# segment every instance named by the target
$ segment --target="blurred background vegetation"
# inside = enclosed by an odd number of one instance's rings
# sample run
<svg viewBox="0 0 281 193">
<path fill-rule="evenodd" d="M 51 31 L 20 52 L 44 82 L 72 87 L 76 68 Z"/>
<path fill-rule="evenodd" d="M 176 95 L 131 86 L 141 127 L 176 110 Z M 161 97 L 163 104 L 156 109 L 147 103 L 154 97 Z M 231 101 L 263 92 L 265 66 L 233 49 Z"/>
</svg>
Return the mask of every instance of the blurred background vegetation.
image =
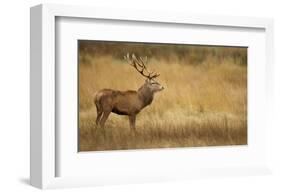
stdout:
<svg viewBox="0 0 281 193">
<path fill-rule="evenodd" d="M 111 42 L 109 41 L 97 41 L 79 40 L 79 56 L 80 64 L 90 65 L 94 58 L 100 57 L 102 55 L 104 56 L 109 55 L 116 60 L 122 60 L 124 55 L 128 53 L 134 53 L 138 56 L 146 56 L 150 59 L 154 59 L 159 61 L 163 60 L 169 63 L 175 62 L 186 65 L 200 65 L 208 59 L 212 57 L 212 58 L 216 58 L 217 62 L 221 63 L 222 61 L 232 59 L 236 64 L 247 66 L 247 52 L 245 47 L 237 47 L 215 46 L 208 46 L 204 45 L 200 46 L 196 45 L 172 44 L 146 43 Z"/>
</svg>

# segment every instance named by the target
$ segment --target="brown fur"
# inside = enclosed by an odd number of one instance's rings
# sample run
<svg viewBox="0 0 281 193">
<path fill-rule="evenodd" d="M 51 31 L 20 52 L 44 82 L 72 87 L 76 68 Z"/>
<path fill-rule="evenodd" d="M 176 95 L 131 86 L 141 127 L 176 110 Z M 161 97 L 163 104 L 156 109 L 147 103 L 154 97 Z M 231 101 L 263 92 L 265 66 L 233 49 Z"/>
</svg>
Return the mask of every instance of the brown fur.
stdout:
<svg viewBox="0 0 281 193">
<path fill-rule="evenodd" d="M 102 129 L 108 117 L 111 112 L 115 113 L 119 115 L 125 115 L 129 116 L 130 129 L 135 130 L 135 123 L 136 115 L 144 108 L 152 103 L 153 99 L 154 93 L 163 89 L 161 85 L 154 80 L 147 80 L 137 91 L 131 90 L 125 91 L 121 91 L 109 89 L 103 89 L 97 92 L 94 97 L 94 101 L 96 106 L 97 112 L 96 124 L 101 125 Z"/>
</svg>

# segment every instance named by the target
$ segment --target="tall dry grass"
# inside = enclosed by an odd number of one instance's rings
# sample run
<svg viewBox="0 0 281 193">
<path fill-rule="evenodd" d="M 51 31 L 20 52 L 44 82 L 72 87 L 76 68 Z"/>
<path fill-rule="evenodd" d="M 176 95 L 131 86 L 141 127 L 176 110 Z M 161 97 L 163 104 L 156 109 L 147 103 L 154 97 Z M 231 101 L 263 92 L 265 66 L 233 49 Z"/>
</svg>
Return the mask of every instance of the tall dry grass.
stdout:
<svg viewBox="0 0 281 193">
<path fill-rule="evenodd" d="M 149 68 L 154 69 L 161 74 L 158 80 L 165 88 L 162 92 L 157 93 L 151 105 L 142 110 L 137 116 L 136 122 L 137 132 L 133 134 L 130 130 L 127 116 L 122 116 L 111 113 L 106 123 L 104 132 L 95 126 L 96 110 L 93 101 L 93 94 L 97 91 L 104 88 L 108 88 L 120 90 L 137 90 L 144 82 L 144 78 L 139 74 L 132 67 L 122 60 L 107 54 L 103 54 L 94 57 L 88 56 L 86 64 L 80 59 L 79 70 L 79 150 L 83 151 L 151 148 L 174 147 L 184 147 L 234 145 L 247 144 L 247 65 L 241 65 L 241 61 L 236 58 L 228 57 L 218 59 L 215 55 L 210 55 L 197 65 L 193 65 L 176 60 L 168 61 L 157 58 L 151 58 L 149 61 Z"/>
</svg>

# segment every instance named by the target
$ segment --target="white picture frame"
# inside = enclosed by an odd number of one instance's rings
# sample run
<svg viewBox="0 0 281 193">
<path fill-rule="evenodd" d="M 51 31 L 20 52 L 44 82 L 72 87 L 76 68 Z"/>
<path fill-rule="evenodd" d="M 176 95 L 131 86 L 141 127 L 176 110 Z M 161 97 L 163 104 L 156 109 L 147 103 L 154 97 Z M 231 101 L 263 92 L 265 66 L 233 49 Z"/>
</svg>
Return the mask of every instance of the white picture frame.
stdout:
<svg viewBox="0 0 281 193">
<path fill-rule="evenodd" d="M 151 181 L 218 176 L 229 176 L 243 175 L 264 174 L 269 172 L 265 160 L 265 148 L 259 148 L 265 146 L 265 137 L 261 137 L 270 129 L 270 120 L 272 116 L 273 76 L 273 23 L 272 19 L 220 16 L 198 15 L 174 12 L 171 14 L 156 12 L 136 10 L 102 9 L 102 8 L 47 4 L 43 4 L 31 8 L 31 76 L 30 80 L 31 90 L 31 121 L 30 164 L 31 168 L 30 175 L 31 184 L 39 188 L 71 187 L 127 183 L 134 183 Z M 167 172 L 162 172 L 163 166 L 160 166 L 154 171 L 155 175 L 149 174 L 150 177 L 145 177 L 145 172 L 136 176 L 132 176 L 133 172 L 139 171 L 131 171 L 133 167 L 128 165 L 128 171 L 117 170 L 112 173 L 114 177 L 106 177 L 111 171 L 106 172 L 102 176 L 102 169 L 96 178 L 92 176 L 81 176 L 78 170 L 69 171 L 74 175 L 68 176 L 62 176 L 58 177 L 59 158 L 63 152 L 56 150 L 60 139 L 56 130 L 57 123 L 56 116 L 56 109 L 58 105 L 56 99 L 58 72 L 56 72 L 56 44 L 59 40 L 56 39 L 56 34 L 57 28 L 56 21 L 58 17 L 85 19 L 96 19 L 102 21 L 117 21 L 142 22 L 142 26 L 151 23 L 158 25 L 164 24 L 181 25 L 189 25 L 210 27 L 230 28 L 251 30 L 256 29 L 261 30 L 264 36 L 263 55 L 260 71 L 248 72 L 252 74 L 257 74 L 254 80 L 259 80 L 264 87 L 260 88 L 261 98 L 253 101 L 252 106 L 259 102 L 257 110 L 264 109 L 264 111 L 258 113 L 256 118 L 262 127 L 259 133 L 260 137 L 257 148 L 252 151 L 253 155 L 258 157 L 252 157 L 247 164 L 239 163 L 219 168 L 210 165 L 203 169 L 199 162 L 196 168 L 196 159 L 194 162 L 194 170 L 184 170 L 183 168 L 177 167 Z M 187 153 L 183 150 L 176 151 L 172 150 L 163 150 L 155 152 L 154 150 L 146 150 L 142 151 L 115 153 L 112 157 L 124 156 L 130 160 L 132 155 L 136 157 L 149 156 L 154 157 L 156 161 L 159 157 L 171 156 L 180 159 L 182 155 Z M 213 154 L 208 155 L 209 148 L 199 153 L 205 158 Z M 214 154 L 220 155 L 222 150 L 214 150 Z M 262 158 L 257 162 L 250 162 L 254 158 Z M 266 120 L 259 120 L 261 116 L 266 117 Z M 100 153 L 101 165 L 104 159 Z M 230 152 L 229 156 L 234 156 L 236 153 Z M 122 165 L 123 170 L 127 165 Z M 196 153 L 197 149 L 191 150 Z M 170 162 L 176 161 L 171 158 Z M 261 71 L 265 68 L 265 72 Z M 99 167 L 107 167 L 105 165 Z"/>
</svg>

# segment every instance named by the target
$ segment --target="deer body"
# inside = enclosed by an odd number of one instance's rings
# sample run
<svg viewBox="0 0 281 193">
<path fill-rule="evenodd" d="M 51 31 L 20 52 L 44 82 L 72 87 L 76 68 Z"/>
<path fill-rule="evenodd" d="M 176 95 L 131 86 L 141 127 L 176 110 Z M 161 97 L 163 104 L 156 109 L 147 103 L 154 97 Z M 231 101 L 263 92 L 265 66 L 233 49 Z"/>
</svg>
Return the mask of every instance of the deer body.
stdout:
<svg viewBox="0 0 281 193">
<path fill-rule="evenodd" d="M 125 91 L 121 91 L 109 89 L 103 89 L 97 92 L 94 97 L 94 101 L 96 106 L 97 112 L 96 124 L 101 126 L 103 128 L 106 121 L 111 112 L 120 115 L 125 115 L 129 116 L 130 128 L 135 131 L 135 123 L 136 115 L 144 108 L 152 103 L 153 99 L 155 93 L 164 89 L 159 83 L 154 80 L 154 78 L 146 77 L 149 78 L 145 82 L 137 91 L 131 90 Z M 133 54 L 132 58 L 134 59 L 135 57 Z M 135 67 L 139 72 L 139 70 Z"/>
</svg>

